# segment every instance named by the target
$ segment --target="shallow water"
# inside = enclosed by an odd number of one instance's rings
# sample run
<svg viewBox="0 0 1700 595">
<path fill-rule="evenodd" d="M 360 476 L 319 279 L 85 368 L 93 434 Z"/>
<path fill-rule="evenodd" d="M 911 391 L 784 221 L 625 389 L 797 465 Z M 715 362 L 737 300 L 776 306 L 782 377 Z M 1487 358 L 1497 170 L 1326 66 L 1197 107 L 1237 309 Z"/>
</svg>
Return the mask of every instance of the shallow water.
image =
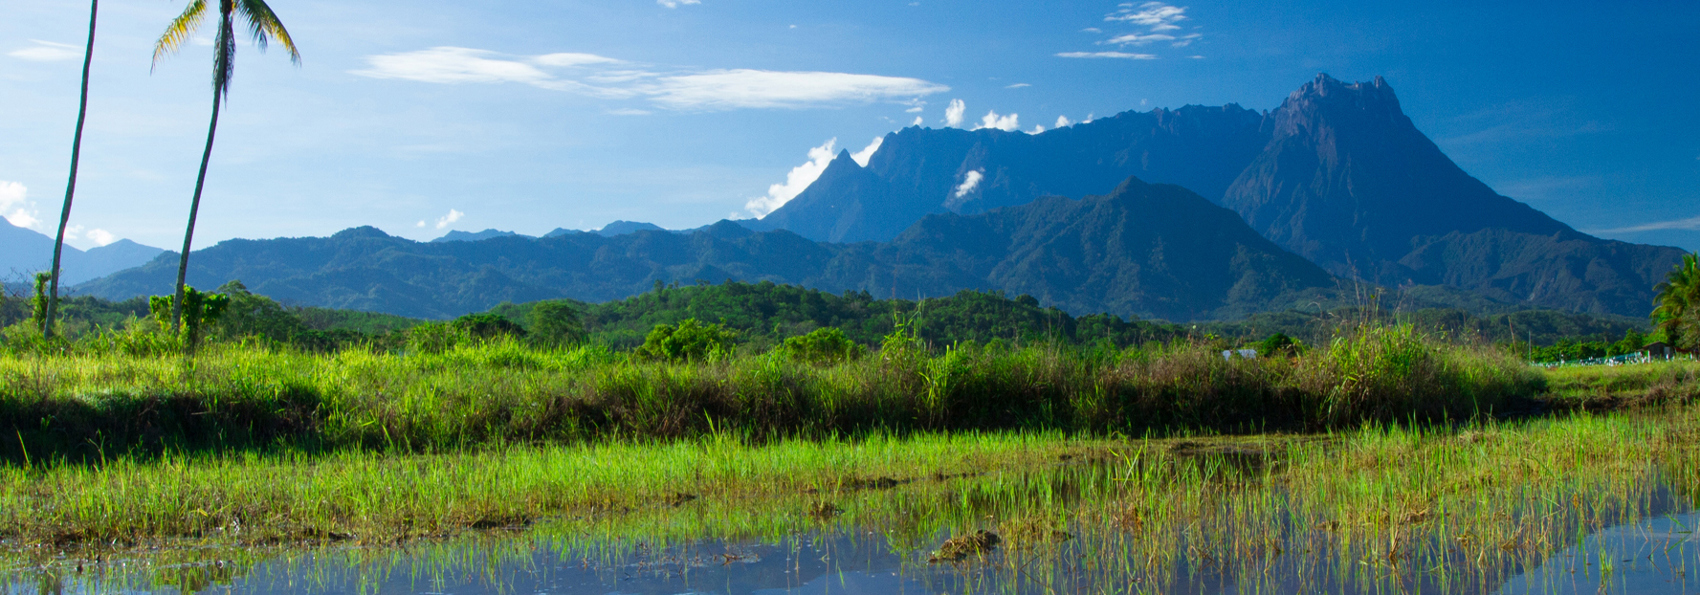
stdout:
<svg viewBox="0 0 1700 595">
<path fill-rule="evenodd" d="M 1389 491 L 1349 481 L 1308 485 L 1267 458 L 1237 451 L 1223 455 L 1171 457 L 1142 462 L 1123 460 L 928 479 L 750 502 L 703 498 L 592 517 L 549 519 L 535 525 L 391 547 L 351 545 L 265 550 L 177 547 L 145 552 L 108 552 L 98 563 L 69 557 L 0 557 L 0 593 L 45 593 L 673 594 L 1074 593 L 1700 593 L 1699 510 L 1652 465 L 1608 472 L 1602 464 L 1580 465 L 1577 472 L 1534 487 L 1513 481 L 1493 491 L 1450 480 Z M 997 545 L 947 561 L 950 539 L 995 532 Z M 1414 492 L 1425 495 L 1416 505 L 1401 498 Z M 1334 454 L 1320 451 L 1310 461 L 1325 461 Z"/>
<path fill-rule="evenodd" d="M 0 593 L 329 593 L 402 594 L 655 594 L 698 593 L 752 594 L 997 593 L 1486 593 L 1523 594 L 1594 593 L 1700 593 L 1700 533 L 1700 512 L 1691 511 L 1599 531 L 1499 585 L 1463 583 L 1434 572 L 1402 571 L 1379 575 L 1344 573 L 1316 562 L 1320 556 L 1289 556 L 1269 566 L 1228 561 L 1194 564 L 1182 557 L 1169 573 L 1119 572 L 1088 527 L 1081 536 L 1035 547 L 1002 548 L 955 563 L 927 563 L 928 551 L 908 551 L 876 532 L 841 531 L 796 536 L 768 542 L 699 542 L 660 547 L 635 542 L 600 550 L 594 544 L 563 547 L 556 541 L 529 535 L 489 536 L 410 549 L 340 548 L 274 552 L 247 563 L 236 560 L 240 552 L 207 550 L 180 562 L 163 562 L 136 555 L 85 567 L 81 572 L 66 567 L 11 572 Z M 942 543 L 949 536 L 939 533 L 933 543 Z"/>
</svg>

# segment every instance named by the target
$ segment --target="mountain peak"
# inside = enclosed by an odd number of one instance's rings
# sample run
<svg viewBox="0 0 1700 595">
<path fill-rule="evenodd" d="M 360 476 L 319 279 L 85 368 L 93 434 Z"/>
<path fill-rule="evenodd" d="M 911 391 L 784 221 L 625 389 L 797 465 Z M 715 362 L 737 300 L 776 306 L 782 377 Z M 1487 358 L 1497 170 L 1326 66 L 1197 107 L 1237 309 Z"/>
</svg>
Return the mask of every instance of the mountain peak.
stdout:
<svg viewBox="0 0 1700 595">
<path fill-rule="evenodd" d="M 1314 80 L 1305 84 L 1291 94 L 1276 111 L 1276 135 L 1293 134 L 1312 127 L 1318 120 L 1348 118 L 1360 124 L 1402 125 L 1414 129 L 1404 115 L 1394 90 L 1382 77 L 1378 76 L 1369 82 L 1345 83 L 1320 72 Z"/>
</svg>

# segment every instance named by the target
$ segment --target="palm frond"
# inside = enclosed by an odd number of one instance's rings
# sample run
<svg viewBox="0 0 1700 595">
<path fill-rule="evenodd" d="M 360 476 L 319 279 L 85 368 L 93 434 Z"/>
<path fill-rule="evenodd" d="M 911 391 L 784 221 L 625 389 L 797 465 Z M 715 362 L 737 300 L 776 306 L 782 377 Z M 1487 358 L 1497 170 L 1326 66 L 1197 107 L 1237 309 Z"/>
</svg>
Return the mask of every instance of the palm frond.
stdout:
<svg viewBox="0 0 1700 595">
<path fill-rule="evenodd" d="M 187 42 L 206 17 L 206 0 L 193 0 L 185 10 L 169 24 L 167 29 L 156 42 L 153 57 L 154 66 L 162 58 L 178 51 L 185 42 Z"/>
<path fill-rule="evenodd" d="M 233 16 L 229 13 L 223 13 L 220 20 L 218 34 L 215 40 L 215 58 L 213 86 L 216 94 L 228 96 L 231 81 L 234 71 L 234 62 L 236 50 L 236 42 L 233 27 Z"/>
<path fill-rule="evenodd" d="M 236 0 L 236 8 L 246 22 L 251 37 L 262 50 L 266 49 L 269 41 L 274 40 L 288 51 L 292 62 L 300 64 L 300 55 L 290 35 L 280 20 L 264 0 Z"/>
</svg>

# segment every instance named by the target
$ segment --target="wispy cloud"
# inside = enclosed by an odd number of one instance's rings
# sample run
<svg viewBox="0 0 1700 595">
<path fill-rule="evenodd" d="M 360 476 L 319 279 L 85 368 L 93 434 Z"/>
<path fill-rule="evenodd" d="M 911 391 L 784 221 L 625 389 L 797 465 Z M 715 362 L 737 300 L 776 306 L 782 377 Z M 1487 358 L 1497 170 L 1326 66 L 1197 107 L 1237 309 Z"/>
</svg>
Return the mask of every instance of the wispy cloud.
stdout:
<svg viewBox="0 0 1700 595">
<path fill-rule="evenodd" d="M 446 215 L 437 219 L 435 225 L 436 229 L 442 230 L 463 218 L 465 214 L 452 208 Z"/>
<path fill-rule="evenodd" d="M 118 239 L 114 234 L 103 229 L 96 228 L 90 230 L 85 233 L 85 237 L 99 246 L 103 246 L 110 245 Z"/>
<path fill-rule="evenodd" d="M 835 157 L 836 137 L 807 151 L 808 161 L 791 169 L 788 173 L 784 182 L 771 185 L 766 195 L 750 199 L 746 202 L 746 210 L 757 218 L 762 218 L 781 207 L 803 191 L 818 178 Z"/>
<path fill-rule="evenodd" d="M 1070 58 L 1109 59 L 1150 60 L 1154 60 L 1158 58 L 1155 54 L 1141 53 L 1130 53 L 1110 51 L 1104 52 L 1067 52 L 1055 54 L 1057 57 Z"/>
<path fill-rule="evenodd" d="M 368 68 L 350 72 L 360 76 L 441 84 L 483 84 L 516 83 L 609 99 L 642 99 L 664 109 L 687 111 L 782 108 L 793 109 L 888 101 L 920 106 L 920 97 L 947 91 L 949 87 L 914 78 L 849 73 L 736 69 L 659 73 L 633 67 L 629 62 L 587 53 L 555 53 L 536 56 L 510 56 L 487 50 L 444 46 L 410 52 L 367 56 Z"/>
<path fill-rule="evenodd" d="M 946 126 L 953 127 L 959 126 L 962 122 L 966 108 L 965 103 L 959 99 L 952 99 L 947 106 L 944 121 Z"/>
<path fill-rule="evenodd" d="M 79 59 L 83 57 L 82 48 L 73 45 L 32 39 L 33 46 L 14 50 L 6 54 L 12 57 L 32 61 L 62 61 Z"/>
<path fill-rule="evenodd" d="M 650 96 L 650 101 L 667 108 L 681 110 L 715 110 L 741 108 L 801 108 L 848 103 L 867 103 L 948 91 L 948 87 L 913 78 L 828 72 L 787 72 L 740 69 L 661 77 L 654 85 L 638 88 L 638 92 Z"/>
<path fill-rule="evenodd" d="M 1181 28 L 1175 24 L 1188 18 L 1185 14 L 1186 7 L 1176 7 L 1163 2 L 1149 1 L 1140 4 L 1126 3 L 1120 4 L 1117 10 L 1104 18 L 1105 22 L 1123 22 L 1148 27 L 1153 31 L 1175 30 Z"/>
<path fill-rule="evenodd" d="M 1653 222 L 1620 228 L 1589 230 L 1589 233 L 1603 234 L 1614 233 L 1629 233 L 1664 230 L 1677 230 L 1700 231 L 1700 216 L 1692 218 Z"/>
<path fill-rule="evenodd" d="M 1054 128 L 1062 128 L 1070 126 L 1073 123 L 1065 116 L 1059 115 L 1053 127 Z"/>
<path fill-rule="evenodd" d="M 681 5 L 696 5 L 701 4 L 700 0 L 657 0 L 657 4 L 670 9 L 674 9 Z"/>
<path fill-rule="evenodd" d="M 1004 88 L 1011 89 L 1016 89 L 1030 87 L 1031 85 L 1027 83 L 1016 83 L 1007 86 Z"/>
<path fill-rule="evenodd" d="M 1173 48 L 1187 47 L 1202 38 L 1203 34 L 1196 32 L 1181 34 L 1181 22 L 1189 20 L 1186 7 L 1173 5 L 1157 1 L 1148 1 L 1141 3 L 1120 3 L 1115 10 L 1104 17 L 1105 22 L 1124 27 L 1137 28 L 1135 31 L 1117 33 L 1095 44 L 1126 47 L 1131 46 L 1140 47 L 1164 41 Z M 1102 52 L 1075 51 L 1058 53 L 1053 55 L 1065 58 L 1101 58 L 1147 60 L 1159 59 L 1159 55 L 1152 53 Z M 1096 34 L 1104 33 L 1100 28 L 1093 27 L 1082 30 Z"/>
<path fill-rule="evenodd" d="M 1174 36 L 1165 34 L 1143 34 L 1133 33 L 1112 38 L 1102 43 L 1120 45 L 1145 45 L 1157 41 L 1169 41 L 1177 39 Z"/>
<path fill-rule="evenodd" d="M 8 181 L 0 181 L 0 216 L 15 226 L 35 229 L 39 227 L 40 221 L 37 217 L 38 213 L 34 202 L 27 200 L 27 187 L 20 183 Z"/>
</svg>

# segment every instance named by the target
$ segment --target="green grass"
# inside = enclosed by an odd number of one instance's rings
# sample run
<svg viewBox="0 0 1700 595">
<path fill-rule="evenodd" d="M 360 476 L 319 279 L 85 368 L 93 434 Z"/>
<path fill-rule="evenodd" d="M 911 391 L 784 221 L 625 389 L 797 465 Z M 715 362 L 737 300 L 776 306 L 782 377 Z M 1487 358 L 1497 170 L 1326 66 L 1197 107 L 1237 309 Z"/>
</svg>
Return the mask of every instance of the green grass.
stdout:
<svg viewBox="0 0 1700 595">
<path fill-rule="evenodd" d="M 1411 422 L 1466 419 L 1542 393 L 1544 379 L 1538 372 L 1491 350 L 1443 344 L 1403 327 L 1370 327 L 1299 356 L 1227 361 L 1209 347 L 1185 342 L 1120 350 L 1037 344 L 1019 347 L 985 347 L 970 343 L 931 352 L 903 342 L 857 360 L 818 366 L 790 361 L 779 352 L 696 363 L 647 362 L 599 347 L 545 349 L 502 339 L 430 354 L 382 353 L 360 350 L 315 354 L 242 343 L 212 345 L 192 359 L 114 349 L 0 356 L 0 432 L 0 457 L 17 464 L 91 463 L 118 457 L 184 452 L 377 450 L 407 452 L 444 452 L 504 445 L 685 438 L 724 432 L 755 439 L 973 430 L 1051 430 L 1108 435 L 1144 435 L 1150 432 L 1308 430 L 1354 426 L 1366 421 Z"/>
<path fill-rule="evenodd" d="M 1503 581 L 1604 527 L 1655 517 L 1668 511 L 1668 489 L 1686 506 L 1700 493 L 1696 409 L 1684 407 L 1630 414 L 1576 415 L 1511 423 L 1483 422 L 1452 429 L 1373 426 L 1324 434 L 1097 441 L 1042 434 L 931 435 L 750 445 L 730 437 L 659 444 L 530 447 L 464 454 L 198 457 L 1 473 L 0 526 L 20 527 L 12 543 L 67 541 L 196 545 L 130 559 L 137 572 L 155 572 L 153 582 L 201 583 L 214 566 L 184 563 L 195 556 L 233 559 L 225 546 L 348 539 L 370 545 L 412 538 L 400 549 L 248 549 L 235 570 L 218 567 L 227 580 L 268 555 L 295 560 L 281 572 L 316 577 L 359 575 L 363 581 L 399 571 L 421 577 L 478 577 L 500 588 L 505 568 L 528 568 L 539 549 L 614 567 L 661 556 L 667 547 L 714 542 L 865 539 L 902 554 L 917 574 L 947 538 L 987 530 L 1002 535 L 1004 545 L 956 570 L 984 587 L 1025 581 L 1069 592 L 1113 590 L 1134 584 L 1149 592 L 1171 592 L 1183 568 L 1226 576 L 1241 585 L 1313 591 L 1341 583 L 1397 593 L 1420 581 L 1444 583 L 1442 591 L 1491 592 Z M 12 555 L 12 564 L 69 575 L 69 563 L 48 549 Z M 524 532 L 467 530 L 473 527 L 519 528 Z"/>
</svg>

